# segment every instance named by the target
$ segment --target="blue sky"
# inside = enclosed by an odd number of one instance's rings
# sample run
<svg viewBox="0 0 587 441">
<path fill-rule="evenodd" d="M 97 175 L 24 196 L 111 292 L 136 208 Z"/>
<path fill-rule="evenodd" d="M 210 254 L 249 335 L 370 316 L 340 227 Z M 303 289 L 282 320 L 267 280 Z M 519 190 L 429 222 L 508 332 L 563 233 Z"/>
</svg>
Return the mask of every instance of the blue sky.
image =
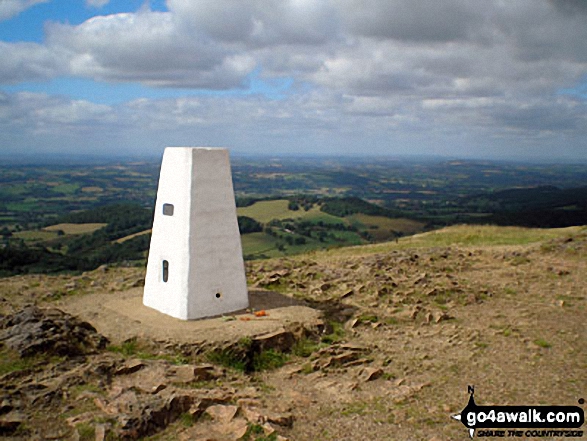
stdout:
<svg viewBox="0 0 587 441">
<path fill-rule="evenodd" d="M 452 157 L 587 162 L 587 3 L 580 0 L 519 0 L 515 2 L 454 0 L 432 2 L 425 0 L 162 0 L 152 1 L 120 0 L 0 0 L 0 127 L 0 155 L 70 153 L 101 155 L 158 155 L 166 145 L 225 146 L 238 153 L 357 155 L 431 155 Z"/>
</svg>

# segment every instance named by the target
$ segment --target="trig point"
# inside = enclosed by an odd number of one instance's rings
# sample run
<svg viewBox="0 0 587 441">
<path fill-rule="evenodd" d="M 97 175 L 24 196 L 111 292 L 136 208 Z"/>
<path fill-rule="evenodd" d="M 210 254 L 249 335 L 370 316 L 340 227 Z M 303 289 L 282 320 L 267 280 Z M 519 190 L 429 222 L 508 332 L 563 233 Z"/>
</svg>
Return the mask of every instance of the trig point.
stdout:
<svg viewBox="0 0 587 441">
<path fill-rule="evenodd" d="M 228 151 L 222 148 L 178 147 L 169 147 L 164 150 L 157 194 L 153 227 L 147 266 L 143 300 L 144 305 L 179 319 L 189 320 L 224 314 L 248 307 L 248 296 Z"/>
</svg>

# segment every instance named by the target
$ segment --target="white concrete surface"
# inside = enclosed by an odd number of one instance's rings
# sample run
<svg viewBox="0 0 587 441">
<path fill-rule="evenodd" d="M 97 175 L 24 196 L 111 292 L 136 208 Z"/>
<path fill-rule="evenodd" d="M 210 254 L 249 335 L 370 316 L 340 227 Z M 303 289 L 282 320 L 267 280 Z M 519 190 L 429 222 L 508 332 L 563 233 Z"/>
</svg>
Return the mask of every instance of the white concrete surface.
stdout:
<svg viewBox="0 0 587 441">
<path fill-rule="evenodd" d="M 228 151 L 221 148 L 167 147 L 164 152 L 161 168 L 143 298 L 144 305 L 176 318 L 187 320 L 213 316 L 228 313 L 248 307 L 248 296 Z M 164 271 L 164 261 L 168 263 Z"/>
</svg>

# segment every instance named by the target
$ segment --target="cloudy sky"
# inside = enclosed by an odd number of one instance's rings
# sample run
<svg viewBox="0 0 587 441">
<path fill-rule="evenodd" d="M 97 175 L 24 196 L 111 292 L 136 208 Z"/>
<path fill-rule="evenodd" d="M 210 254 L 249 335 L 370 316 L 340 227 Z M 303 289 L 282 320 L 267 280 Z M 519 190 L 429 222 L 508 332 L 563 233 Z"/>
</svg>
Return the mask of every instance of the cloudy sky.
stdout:
<svg viewBox="0 0 587 441">
<path fill-rule="evenodd" d="M 438 155 L 451 157 L 587 161 L 587 0 L 139 0 L 0 0 L 0 154 L 33 153 L 77 153 L 97 155 L 156 155 L 166 146 L 226 146 L 239 153 L 300 154 Z"/>
</svg>

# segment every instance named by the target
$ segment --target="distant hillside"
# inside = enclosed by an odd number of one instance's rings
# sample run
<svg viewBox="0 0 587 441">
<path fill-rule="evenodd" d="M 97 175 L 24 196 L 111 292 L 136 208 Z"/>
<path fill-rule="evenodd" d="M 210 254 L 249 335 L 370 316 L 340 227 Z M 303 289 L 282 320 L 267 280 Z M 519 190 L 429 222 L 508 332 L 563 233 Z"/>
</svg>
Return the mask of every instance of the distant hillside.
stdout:
<svg viewBox="0 0 587 441">
<path fill-rule="evenodd" d="M 483 208 L 491 214 L 487 216 L 472 222 L 500 225 L 511 225 L 546 228 L 556 228 L 587 224 L 587 187 L 563 189 L 551 186 L 539 186 L 541 187 L 511 189 L 464 198 L 467 205 Z"/>
<path fill-rule="evenodd" d="M 391 218 L 396 213 L 355 197 L 343 198 L 323 198 L 299 195 L 284 199 L 269 198 L 240 201 L 238 211 L 238 219 L 245 259 L 256 259 L 297 254 L 314 250 L 384 241 L 423 230 L 425 223 L 403 218 Z M 4 246 L 0 248 L 0 274 L 5 275 L 34 272 L 87 271 L 107 263 L 129 263 L 144 264 L 149 246 L 153 215 L 152 211 L 135 204 L 112 204 L 66 214 L 55 219 L 52 225 L 44 225 L 42 229 L 30 230 L 13 233 L 6 230 Z"/>
<path fill-rule="evenodd" d="M 241 233 L 244 257 L 249 260 L 288 256 L 318 250 L 398 240 L 401 237 L 456 224 L 480 224 L 524 227 L 557 228 L 587 224 L 587 187 L 561 189 L 551 185 L 526 188 L 517 188 L 460 197 L 457 204 L 462 211 L 457 213 L 431 209 L 427 216 L 407 215 L 409 210 L 390 209 L 354 196 L 332 197 L 313 195 L 294 195 L 286 197 L 254 197 L 237 199 L 239 228 Z M 13 231 L 5 227 L 0 231 L 3 241 L 0 245 L 0 275 L 7 275 L 34 272 L 87 271 L 106 263 L 144 265 L 149 246 L 153 215 L 153 211 L 136 204 L 116 203 L 68 213 L 41 224 L 41 228 Z M 448 199 L 445 204 L 455 204 Z"/>
<path fill-rule="evenodd" d="M 105 263 L 118 263 L 144 259 L 149 245 L 150 235 L 141 235 L 120 243 L 112 243 L 117 239 L 141 232 L 151 227 L 152 221 L 152 212 L 135 204 L 115 204 L 64 215 L 56 220 L 56 225 L 69 224 L 91 225 L 100 224 L 105 226 L 87 234 L 68 234 L 62 230 L 55 231 L 48 239 L 44 236 L 38 237 L 33 234 L 25 235 L 19 234 L 22 238 L 11 239 L 0 250 L 0 274 L 4 275 L 34 272 L 48 273 L 62 271 L 84 271 L 93 269 Z"/>
</svg>

